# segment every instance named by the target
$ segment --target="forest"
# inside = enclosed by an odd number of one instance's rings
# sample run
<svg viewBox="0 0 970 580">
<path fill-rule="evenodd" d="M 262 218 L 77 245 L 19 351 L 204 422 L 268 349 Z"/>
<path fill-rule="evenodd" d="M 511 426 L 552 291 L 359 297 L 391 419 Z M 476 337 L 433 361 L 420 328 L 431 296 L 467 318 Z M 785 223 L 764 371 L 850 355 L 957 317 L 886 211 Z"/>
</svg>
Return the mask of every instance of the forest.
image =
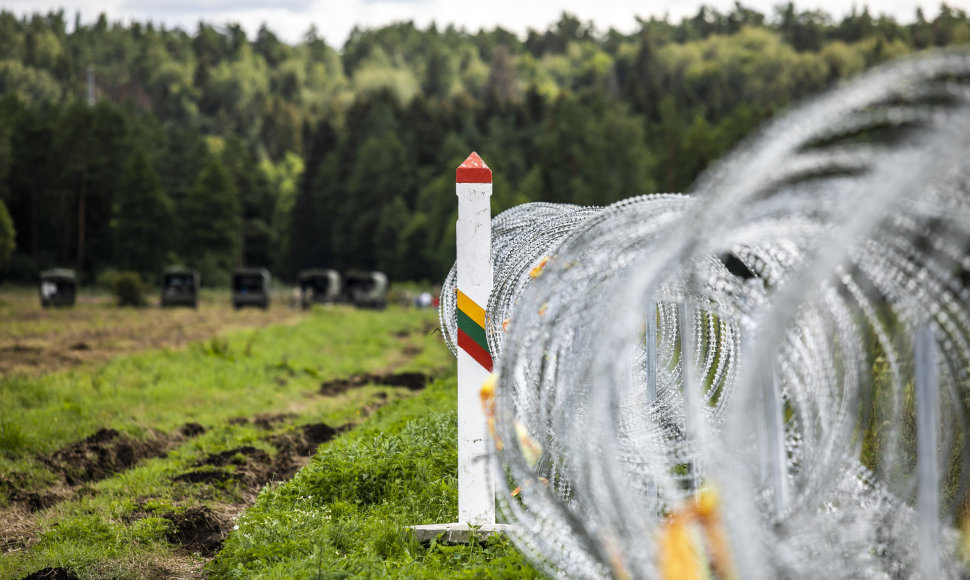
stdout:
<svg viewBox="0 0 970 580">
<path fill-rule="evenodd" d="M 194 32 L 147 23 L 113 23 L 103 15 L 90 25 L 59 12 L 26 16 L 0 11 L 0 281 L 32 282 L 42 268 L 75 267 L 87 284 L 119 271 L 135 271 L 155 281 L 164 267 L 178 263 L 200 269 L 204 285 L 224 285 L 233 266 L 264 266 L 285 281 L 305 267 L 380 269 L 394 280 L 442 280 L 454 259 L 454 169 L 472 149 L 478 151 L 494 171 L 493 213 L 529 200 L 598 205 L 645 193 L 683 191 L 703 169 L 777 111 L 879 63 L 916 51 L 970 42 L 970 23 L 965 12 L 944 5 L 932 20 L 917 9 L 907 23 L 860 8 L 838 20 L 825 13 L 782 4 L 766 15 L 737 3 L 729 13 L 706 8 L 683 20 L 639 19 L 633 33 L 604 30 L 565 13 L 551 27 L 519 36 L 501 28 L 475 31 L 402 22 L 376 29 L 355 29 L 342 47 L 329 46 L 311 26 L 297 45 L 283 43 L 266 24 L 250 39 L 238 24 L 199 24 Z"/>
</svg>

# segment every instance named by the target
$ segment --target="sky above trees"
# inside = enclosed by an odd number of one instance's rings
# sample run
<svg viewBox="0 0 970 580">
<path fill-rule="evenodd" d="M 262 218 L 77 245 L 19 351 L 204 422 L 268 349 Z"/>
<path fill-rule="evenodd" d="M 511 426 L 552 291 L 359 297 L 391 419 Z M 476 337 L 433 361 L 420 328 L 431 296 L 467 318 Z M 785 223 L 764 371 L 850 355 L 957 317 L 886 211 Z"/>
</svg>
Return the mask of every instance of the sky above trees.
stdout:
<svg viewBox="0 0 970 580">
<path fill-rule="evenodd" d="M 312 24 L 330 46 L 341 47 L 354 27 L 376 28 L 398 21 L 412 20 L 422 28 L 434 21 L 442 28 L 450 24 L 466 28 L 471 31 L 499 26 L 521 35 L 531 28 L 543 30 L 558 20 L 561 13 L 566 11 L 585 21 L 592 21 L 600 31 L 612 27 L 627 34 L 637 27 L 636 18 L 668 15 L 674 21 L 695 14 L 702 3 L 724 12 L 731 11 L 734 0 L 612 0 L 606 3 L 583 0 L 553 0 L 538 2 L 522 2 L 518 0 L 494 0 L 478 3 L 457 2 L 446 0 L 0 0 L 0 8 L 20 14 L 64 9 L 73 23 L 73 15 L 79 11 L 83 22 L 94 22 L 100 12 L 106 12 L 110 21 L 148 21 L 193 31 L 200 19 L 216 26 L 235 21 L 252 37 L 263 22 L 284 42 L 298 43 Z M 875 0 L 867 3 L 873 15 L 886 14 L 901 22 L 912 22 L 916 7 L 922 7 L 925 16 L 932 20 L 939 12 L 940 3 L 935 0 Z M 794 3 L 799 10 L 821 9 L 838 19 L 865 3 L 840 0 L 802 0 Z M 769 15 L 780 0 L 746 0 L 743 5 Z M 948 0 L 947 5 L 970 11 L 970 0 Z"/>
</svg>

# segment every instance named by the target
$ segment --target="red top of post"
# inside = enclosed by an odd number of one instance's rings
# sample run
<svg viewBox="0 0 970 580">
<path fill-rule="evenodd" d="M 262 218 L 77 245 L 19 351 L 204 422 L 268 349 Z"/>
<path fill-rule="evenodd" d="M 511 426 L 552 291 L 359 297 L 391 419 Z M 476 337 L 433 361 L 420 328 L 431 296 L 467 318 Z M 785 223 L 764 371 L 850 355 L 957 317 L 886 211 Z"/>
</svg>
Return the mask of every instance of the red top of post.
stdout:
<svg viewBox="0 0 970 580">
<path fill-rule="evenodd" d="M 492 172 L 476 152 L 472 152 L 460 166 L 456 169 L 456 183 L 492 183 Z"/>
</svg>

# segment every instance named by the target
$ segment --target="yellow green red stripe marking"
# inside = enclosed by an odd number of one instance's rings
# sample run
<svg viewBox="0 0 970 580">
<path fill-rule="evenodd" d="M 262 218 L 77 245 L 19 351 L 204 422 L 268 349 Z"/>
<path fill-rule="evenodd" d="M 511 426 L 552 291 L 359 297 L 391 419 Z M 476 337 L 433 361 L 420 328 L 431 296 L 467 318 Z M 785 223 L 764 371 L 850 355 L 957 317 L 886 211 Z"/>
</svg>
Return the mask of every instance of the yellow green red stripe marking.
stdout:
<svg viewBox="0 0 970 580">
<path fill-rule="evenodd" d="M 480 346 L 487 350 L 487 338 L 484 328 L 476 324 L 463 312 L 459 310 L 457 313 L 458 321 L 458 328 L 462 330 Z"/>
<path fill-rule="evenodd" d="M 459 289 L 456 289 L 457 295 L 457 302 L 458 310 L 465 313 L 473 322 L 484 328 L 485 324 L 485 310 L 476 303 Z"/>
<path fill-rule="evenodd" d="M 488 371 L 492 371 L 493 363 L 489 350 L 485 328 L 485 311 L 476 303 L 461 291 L 457 289 L 457 319 L 458 325 L 457 342 L 459 347 L 467 353 Z"/>
</svg>

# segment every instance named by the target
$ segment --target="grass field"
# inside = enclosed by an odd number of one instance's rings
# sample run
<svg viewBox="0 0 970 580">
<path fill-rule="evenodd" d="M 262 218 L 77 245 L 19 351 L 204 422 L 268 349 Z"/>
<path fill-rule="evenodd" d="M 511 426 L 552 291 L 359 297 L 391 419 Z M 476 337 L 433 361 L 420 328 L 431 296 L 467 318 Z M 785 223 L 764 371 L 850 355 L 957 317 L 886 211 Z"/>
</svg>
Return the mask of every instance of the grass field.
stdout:
<svg viewBox="0 0 970 580">
<path fill-rule="evenodd" d="M 23 293 L 0 293 L 0 344 L 43 344 L 46 351 L 81 339 L 99 354 L 66 362 L 50 357 L 3 367 L 0 383 L 0 578 L 21 578 L 43 570 L 87 578 L 296 577 L 397 576 L 534 576 L 507 541 L 462 547 L 418 546 L 400 529 L 406 524 L 454 520 L 456 512 L 455 469 L 454 361 L 438 334 L 436 312 L 393 308 L 378 313 L 334 306 L 304 313 L 277 306 L 267 311 L 233 311 L 226 305 L 203 302 L 198 310 L 118 309 L 103 301 L 82 302 L 77 309 L 43 311 L 27 303 L 36 297 Z"/>
</svg>

